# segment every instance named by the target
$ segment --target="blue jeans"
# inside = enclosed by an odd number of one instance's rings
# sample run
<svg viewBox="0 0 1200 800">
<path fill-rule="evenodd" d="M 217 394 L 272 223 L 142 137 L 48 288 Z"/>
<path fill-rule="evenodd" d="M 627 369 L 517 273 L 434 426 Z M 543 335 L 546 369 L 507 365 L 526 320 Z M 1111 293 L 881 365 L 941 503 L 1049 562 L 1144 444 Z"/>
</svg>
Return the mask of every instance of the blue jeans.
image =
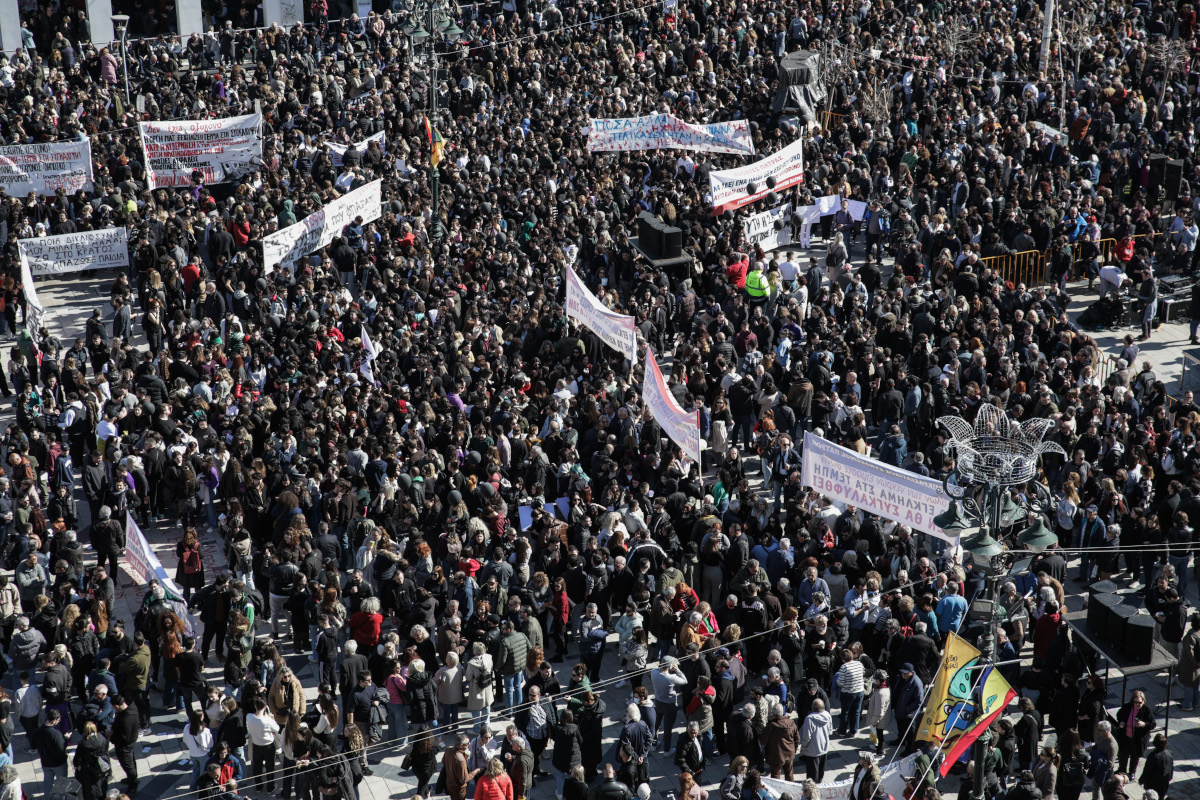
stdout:
<svg viewBox="0 0 1200 800">
<path fill-rule="evenodd" d="M 507 709 L 512 709 L 522 703 L 522 674 L 519 672 L 513 675 L 503 676 L 504 696 Z"/>
<path fill-rule="evenodd" d="M 387 704 L 388 728 L 388 738 L 394 742 L 400 739 L 407 731 L 408 726 L 407 717 L 407 705 L 392 703 Z"/>
<path fill-rule="evenodd" d="M 1191 555 L 1190 553 L 1182 556 L 1169 556 L 1168 560 L 1175 569 L 1176 573 L 1177 586 L 1181 596 L 1183 596 L 1188 584 L 1188 570 L 1187 568 Z"/>
<path fill-rule="evenodd" d="M 450 705 L 439 703 L 439 720 L 441 724 L 445 726 L 454 725 L 458 722 L 460 706 L 457 704 Z"/>
<path fill-rule="evenodd" d="M 839 723 L 840 732 L 843 736 L 850 735 L 858 731 L 863 700 L 863 693 L 841 693 L 841 709 Z"/>
<path fill-rule="evenodd" d="M 68 767 L 66 763 L 61 766 L 50 768 L 43 768 L 43 790 L 44 796 L 49 797 L 51 792 L 54 781 L 58 778 L 68 778 Z"/>
<path fill-rule="evenodd" d="M 556 783 L 556 797 L 562 798 L 563 794 L 566 774 L 562 771 L 554 768 Z"/>
</svg>

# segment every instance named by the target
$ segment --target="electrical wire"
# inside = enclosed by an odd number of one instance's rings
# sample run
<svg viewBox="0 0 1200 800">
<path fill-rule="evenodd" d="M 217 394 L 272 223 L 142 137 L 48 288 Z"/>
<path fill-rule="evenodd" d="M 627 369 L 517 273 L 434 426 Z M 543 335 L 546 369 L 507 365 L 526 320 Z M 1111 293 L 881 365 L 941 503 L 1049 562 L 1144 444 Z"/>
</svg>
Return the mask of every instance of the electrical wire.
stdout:
<svg viewBox="0 0 1200 800">
<path fill-rule="evenodd" d="M 473 717 L 452 723 L 414 732 L 398 738 L 367 745 L 362 751 L 347 753 L 336 753 L 304 769 L 282 768 L 253 777 L 254 781 L 282 773 L 297 775 L 321 769 L 326 765 L 335 761 L 340 754 L 350 758 L 364 756 L 369 752 L 375 754 L 397 750 L 403 747 L 407 741 L 422 736 L 444 735 L 462 727 L 473 727 L 476 721 Z M 566 689 L 552 696 L 543 697 L 538 703 L 548 702 L 555 705 L 559 699 L 594 691 L 602 687 L 608 687 L 634 676 L 649 673 L 661 667 L 661 660 L 654 665 L 631 671 L 591 684 L 588 688 Z M 722 645 L 726 646 L 749 641 L 756 638 L 777 633 L 779 627 L 756 633 L 745 635 Z M 506 709 L 504 713 L 515 717 L 517 711 L 534 706 L 531 702 L 526 701 Z M 199 794 L 201 790 L 192 790 L 169 796 L 159 800 L 174 800 Z M 911 581 L 906 584 L 887 590 L 891 592 L 898 591 L 921 584 L 926 581 Z M 832 607 L 822 614 L 828 615 L 838 608 L 847 609 L 846 605 Z M 251 779 L 244 777 L 243 782 Z"/>
</svg>

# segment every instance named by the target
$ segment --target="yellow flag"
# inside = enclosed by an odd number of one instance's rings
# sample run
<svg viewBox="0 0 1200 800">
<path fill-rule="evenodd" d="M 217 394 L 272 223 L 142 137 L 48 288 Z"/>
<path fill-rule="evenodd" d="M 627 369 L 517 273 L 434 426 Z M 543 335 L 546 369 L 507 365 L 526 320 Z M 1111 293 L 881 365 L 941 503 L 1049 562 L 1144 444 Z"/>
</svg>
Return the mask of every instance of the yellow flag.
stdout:
<svg viewBox="0 0 1200 800">
<path fill-rule="evenodd" d="M 978 671 L 969 668 L 978 665 L 980 652 L 955 634 L 950 632 L 944 653 L 941 667 L 935 678 L 933 687 L 928 696 L 922 722 L 916 737 L 917 741 L 927 741 L 946 749 L 970 727 L 974 721 L 975 699 L 972 691 Z"/>
</svg>

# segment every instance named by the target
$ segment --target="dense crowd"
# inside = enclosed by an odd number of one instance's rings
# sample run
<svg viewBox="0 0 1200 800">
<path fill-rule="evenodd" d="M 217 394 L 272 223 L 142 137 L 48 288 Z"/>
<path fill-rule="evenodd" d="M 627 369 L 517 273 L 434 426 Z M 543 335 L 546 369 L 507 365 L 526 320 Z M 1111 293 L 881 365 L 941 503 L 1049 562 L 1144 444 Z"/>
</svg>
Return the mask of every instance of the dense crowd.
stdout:
<svg viewBox="0 0 1200 800">
<path fill-rule="evenodd" d="M 153 714 L 181 724 L 197 797 L 226 800 L 241 789 L 349 800 L 380 755 L 399 755 L 421 793 L 503 800 L 526 796 L 547 772 L 565 800 L 646 800 L 653 789 L 702 800 L 717 781 L 721 800 L 769 800 L 763 777 L 805 777 L 802 795 L 818 800 L 830 747 L 860 747 L 852 800 L 881 793 L 880 755 L 913 753 L 920 714 L 948 634 L 978 637 L 967 603 L 984 588 L 983 573 L 940 539 L 818 497 L 799 478 L 806 431 L 926 476 L 949 476 L 955 465 L 939 416 L 975 418 L 987 403 L 1022 421 L 1042 417 L 1067 457 L 1046 454 L 1040 470 L 1060 544 L 1000 588 L 1005 620 L 995 638 L 1006 675 L 1023 696 L 985 747 L 988 797 L 1076 800 L 1084 788 L 1121 800 L 1127 779 L 1165 797 L 1172 757 L 1141 692 L 1118 709 L 1063 619 L 1067 596 L 1097 578 L 1122 578 L 1161 622 L 1160 643 L 1179 654 L 1187 710 L 1200 696 L 1200 622 L 1184 606 L 1200 500 L 1199 405 L 1171 398 L 1130 335 L 1111 371 L 1095 341 L 1065 313 L 1070 294 L 1100 288 L 1093 323 L 1139 322 L 1152 337 L 1162 275 L 1192 275 L 1196 240 L 1194 74 L 1195 3 L 1065 2 L 1043 58 L 1041 5 L 1030 3 L 659 3 L 509 1 L 452 9 L 463 40 L 410 41 L 407 10 L 358 15 L 317 0 L 310 25 L 133 41 L 126 102 L 121 54 L 91 44 L 85 18 L 47 6 L 24 29 L 25 49 L 0 61 L 0 133 L 8 144 L 91 138 L 96 191 L 0 199 L 4 323 L 15 338 L 0 384 L 17 412 L 3 445 L 0 636 L 9 660 L 0 705 L 0 800 L 19 800 L 18 750 L 36 750 L 48 794 L 56 778 L 77 777 L 81 800 L 105 798 L 117 760 L 130 798 L 147 778 L 138 763 Z M 760 155 L 806 139 L 806 183 L 778 196 L 799 206 L 830 193 L 870 203 L 864 221 L 842 211 L 818 224 L 811 249 L 746 247 L 739 213 L 711 215 L 707 173 L 747 159 L 688 152 L 587 153 L 587 119 L 669 111 L 692 123 L 748 119 Z M 111 227 L 128 227 L 131 268 L 103 279 L 111 301 L 66 341 L 24 325 L 16 239 Z M 234 183 L 148 191 L 137 120 L 241 115 L 263 113 L 264 164 Z M 643 371 L 564 315 L 565 267 L 571 266 L 610 309 L 636 316 L 639 345 L 657 352 L 679 405 L 700 412 L 705 458 L 692 463 L 649 414 L 639 391 Z M 261 239 L 374 179 L 383 179 L 383 217 L 349 224 L 327 248 L 271 272 L 263 268 Z M 127 518 L 176 543 L 176 587 L 151 584 L 134 619 L 113 613 Z M 804 47 L 824 55 L 825 128 L 773 110 L 779 57 Z M 630 243 L 643 210 L 682 228 L 689 266 L 659 270 Z M 1000 255 L 1045 252 L 1045 281 L 1008 280 Z M 1149 168 L 1155 153 L 1184 160 L 1180 193 L 1163 198 Z M 912 797 L 938 800 L 934 748 L 921 747 Z M 426 116 L 447 145 L 435 218 Z M 649 776 L 654 748 L 670 753 L 679 775 Z M 220 555 L 206 564 L 200 541 L 215 534 Z"/>
</svg>

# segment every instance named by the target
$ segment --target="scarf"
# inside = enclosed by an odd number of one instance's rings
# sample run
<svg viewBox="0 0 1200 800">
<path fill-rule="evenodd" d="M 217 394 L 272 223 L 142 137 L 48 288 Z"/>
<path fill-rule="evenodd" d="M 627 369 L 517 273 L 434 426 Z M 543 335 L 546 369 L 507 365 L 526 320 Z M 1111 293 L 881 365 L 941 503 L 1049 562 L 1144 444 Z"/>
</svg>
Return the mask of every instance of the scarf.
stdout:
<svg viewBox="0 0 1200 800">
<path fill-rule="evenodd" d="M 1139 708 L 1137 705 L 1131 705 L 1130 712 L 1125 722 L 1125 735 L 1131 739 L 1134 735 L 1135 727 L 1137 719 Z"/>
</svg>

